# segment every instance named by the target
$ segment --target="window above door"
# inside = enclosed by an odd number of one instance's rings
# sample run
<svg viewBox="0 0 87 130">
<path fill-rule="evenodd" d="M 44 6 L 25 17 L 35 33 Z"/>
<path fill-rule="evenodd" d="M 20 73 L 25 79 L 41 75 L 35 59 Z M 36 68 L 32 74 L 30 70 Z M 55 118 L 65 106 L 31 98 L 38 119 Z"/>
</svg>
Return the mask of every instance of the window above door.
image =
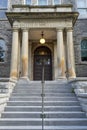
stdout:
<svg viewBox="0 0 87 130">
<path fill-rule="evenodd" d="M 31 5 L 43 5 L 41 6 L 45 5 L 56 5 L 61 4 L 61 0 L 26 0 L 26 3 L 24 4 Z M 51 3 L 52 4 L 50 4 L 50 3 Z"/>
<path fill-rule="evenodd" d="M 5 11 L 6 13 L 8 2 L 8 0 L 0 0 L 0 19 L 6 18 Z"/>
<path fill-rule="evenodd" d="M 87 0 L 77 0 L 77 9 L 79 13 L 80 13 L 79 18 L 87 18 Z"/>
</svg>

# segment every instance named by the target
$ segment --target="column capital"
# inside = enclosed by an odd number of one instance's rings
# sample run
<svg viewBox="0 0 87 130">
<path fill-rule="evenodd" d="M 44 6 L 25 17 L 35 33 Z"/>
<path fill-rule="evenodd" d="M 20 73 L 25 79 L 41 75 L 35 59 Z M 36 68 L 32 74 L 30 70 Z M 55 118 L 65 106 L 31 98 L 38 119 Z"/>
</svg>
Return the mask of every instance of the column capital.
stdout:
<svg viewBox="0 0 87 130">
<path fill-rule="evenodd" d="M 19 28 L 15 27 L 12 28 L 13 31 L 18 32 L 19 30 Z"/>
<path fill-rule="evenodd" d="M 67 27 L 66 30 L 68 32 L 73 32 L 73 27 Z"/>
<path fill-rule="evenodd" d="M 29 28 L 23 27 L 20 29 L 24 32 L 28 32 L 29 30 Z"/>
<path fill-rule="evenodd" d="M 61 32 L 65 29 L 61 27 L 62 28 L 56 28 L 56 31 Z"/>
</svg>

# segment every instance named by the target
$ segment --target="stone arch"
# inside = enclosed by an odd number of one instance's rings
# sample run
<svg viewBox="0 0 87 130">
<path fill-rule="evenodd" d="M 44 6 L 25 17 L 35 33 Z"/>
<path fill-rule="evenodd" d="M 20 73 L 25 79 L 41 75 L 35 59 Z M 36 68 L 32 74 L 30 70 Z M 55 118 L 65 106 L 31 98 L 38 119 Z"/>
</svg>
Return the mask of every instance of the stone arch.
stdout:
<svg viewBox="0 0 87 130">
<path fill-rule="evenodd" d="M 51 53 L 53 53 L 53 48 L 47 44 L 41 45 L 42 44 L 38 44 L 35 46 L 34 47 L 32 51 L 34 55 L 34 51 L 39 47 L 46 47 L 50 49 Z"/>
</svg>

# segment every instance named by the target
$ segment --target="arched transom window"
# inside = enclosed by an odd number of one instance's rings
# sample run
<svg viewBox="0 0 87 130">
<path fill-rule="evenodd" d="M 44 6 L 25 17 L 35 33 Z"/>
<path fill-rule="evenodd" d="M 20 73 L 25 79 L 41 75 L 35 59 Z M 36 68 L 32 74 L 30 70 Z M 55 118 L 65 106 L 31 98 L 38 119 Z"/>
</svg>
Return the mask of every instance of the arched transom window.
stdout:
<svg viewBox="0 0 87 130">
<path fill-rule="evenodd" d="M 87 39 L 83 39 L 81 42 L 81 60 L 83 61 L 87 61 Z"/>
</svg>

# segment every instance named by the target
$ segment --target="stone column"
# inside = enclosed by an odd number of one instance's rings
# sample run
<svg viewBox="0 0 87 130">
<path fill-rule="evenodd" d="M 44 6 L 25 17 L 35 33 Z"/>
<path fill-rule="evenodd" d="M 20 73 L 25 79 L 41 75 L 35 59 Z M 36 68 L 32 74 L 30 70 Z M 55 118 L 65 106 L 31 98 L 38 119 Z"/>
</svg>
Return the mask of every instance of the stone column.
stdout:
<svg viewBox="0 0 87 130">
<path fill-rule="evenodd" d="M 32 57 L 31 53 L 32 55 L 31 48 L 31 42 L 29 42 L 29 47 L 28 45 L 29 50 L 29 54 L 28 52 L 29 58 L 28 62 L 29 64 L 29 68 L 31 68 L 31 69 L 28 69 L 29 75 L 29 76 L 30 81 L 32 76 L 30 75 L 32 75 L 32 66 L 31 59 L 32 61 Z"/>
<path fill-rule="evenodd" d="M 12 43 L 12 52 L 11 56 L 12 54 L 11 61 L 11 67 L 10 78 L 13 79 L 17 79 L 18 75 L 18 41 L 19 43 L 18 37 L 18 33 L 19 33 L 17 28 L 13 28 L 13 32 Z"/>
<path fill-rule="evenodd" d="M 68 60 L 67 58 L 68 63 L 67 64 L 68 68 L 67 66 L 68 70 L 68 74 L 69 78 L 76 78 L 75 67 L 74 55 L 74 51 L 73 40 L 73 32 L 72 28 L 67 28 L 67 56 Z"/>
<path fill-rule="evenodd" d="M 24 78 L 28 78 L 28 29 L 22 29 L 22 75 Z"/>
<path fill-rule="evenodd" d="M 65 64 L 64 51 L 63 37 L 63 29 L 57 29 L 57 53 L 58 67 L 58 78 L 65 78 Z"/>
<path fill-rule="evenodd" d="M 56 80 L 58 77 L 58 68 L 57 55 L 57 43 L 54 42 L 54 79 Z"/>
<path fill-rule="evenodd" d="M 21 73 L 21 62 L 20 64 L 21 61 L 21 57 L 20 59 L 21 55 L 21 49 L 20 51 L 21 47 L 21 37 L 19 32 L 19 38 L 18 51 L 18 76 L 20 79 Z"/>
</svg>

